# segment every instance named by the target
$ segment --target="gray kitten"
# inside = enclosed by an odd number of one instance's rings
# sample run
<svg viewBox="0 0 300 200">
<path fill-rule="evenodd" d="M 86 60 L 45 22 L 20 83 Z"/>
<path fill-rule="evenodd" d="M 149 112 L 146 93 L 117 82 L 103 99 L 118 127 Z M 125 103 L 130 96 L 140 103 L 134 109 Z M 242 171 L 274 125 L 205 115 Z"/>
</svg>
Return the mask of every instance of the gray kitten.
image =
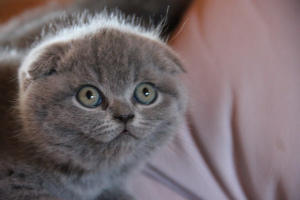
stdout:
<svg viewBox="0 0 300 200">
<path fill-rule="evenodd" d="M 174 52 L 158 38 L 159 33 L 158 29 L 146 29 L 134 24 L 134 20 L 124 19 L 121 15 L 104 13 L 93 15 L 86 13 L 63 19 L 52 27 L 29 51 L 2 51 L 0 58 L 0 199 L 32 199 L 81 199 L 86 200 L 99 199 L 124 200 L 135 198 L 126 190 L 126 181 L 146 160 L 153 152 L 171 140 L 184 116 L 186 101 L 185 92 L 179 77 L 182 70 L 180 62 Z M 18 72 L 18 82 L 14 78 Z M 18 101 L 13 100 L 18 96 Z"/>
</svg>

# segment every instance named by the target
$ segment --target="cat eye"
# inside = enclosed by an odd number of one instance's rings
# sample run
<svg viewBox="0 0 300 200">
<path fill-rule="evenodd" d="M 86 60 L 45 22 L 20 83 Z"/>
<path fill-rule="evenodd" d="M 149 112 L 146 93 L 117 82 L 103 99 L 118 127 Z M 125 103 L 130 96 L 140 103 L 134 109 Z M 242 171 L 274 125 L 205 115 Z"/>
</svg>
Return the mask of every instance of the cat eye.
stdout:
<svg viewBox="0 0 300 200">
<path fill-rule="evenodd" d="M 156 89 L 154 85 L 150 83 L 140 83 L 136 88 L 134 94 L 134 99 L 138 102 L 142 104 L 144 104 L 148 105 L 152 103 L 156 100 L 157 96 L 157 94 Z"/>
<path fill-rule="evenodd" d="M 77 92 L 77 96 L 76 96 L 79 103 L 86 107 L 93 108 L 99 105 L 102 101 L 101 93 L 100 93 L 98 89 L 92 86 L 84 86 Z"/>
</svg>

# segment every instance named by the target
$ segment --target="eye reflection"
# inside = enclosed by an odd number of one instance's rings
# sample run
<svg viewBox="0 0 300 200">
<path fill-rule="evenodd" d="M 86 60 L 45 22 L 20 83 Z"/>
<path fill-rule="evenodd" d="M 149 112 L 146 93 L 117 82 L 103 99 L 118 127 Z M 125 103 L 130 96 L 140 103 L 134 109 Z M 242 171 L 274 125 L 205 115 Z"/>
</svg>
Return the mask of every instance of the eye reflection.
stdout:
<svg viewBox="0 0 300 200">
<path fill-rule="evenodd" d="M 157 96 L 157 94 L 155 86 L 151 83 L 140 83 L 136 88 L 134 94 L 134 98 L 138 103 L 148 105 L 152 103 L 156 100 Z"/>
<path fill-rule="evenodd" d="M 92 108 L 98 106 L 102 101 L 102 97 L 98 89 L 93 86 L 84 86 L 78 91 L 76 97 L 77 97 L 77 101 L 81 104 L 86 107 Z"/>
</svg>

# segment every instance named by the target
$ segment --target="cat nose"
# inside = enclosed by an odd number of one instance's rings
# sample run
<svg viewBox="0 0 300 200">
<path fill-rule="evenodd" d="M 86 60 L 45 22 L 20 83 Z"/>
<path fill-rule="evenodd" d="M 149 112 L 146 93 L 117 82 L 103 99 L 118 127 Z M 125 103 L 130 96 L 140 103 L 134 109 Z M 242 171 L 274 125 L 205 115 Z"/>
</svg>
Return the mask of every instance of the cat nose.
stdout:
<svg viewBox="0 0 300 200">
<path fill-rule="evenodd" d="M 132 114 L 128 114 L 130 115 L 124 115 L 114 116 L 114 120 L 115 118 L 116 120 L 124 123 L 125 124 L 129 121 L 133 119 L 134 117 L 134 115 Z"/>
</svg>

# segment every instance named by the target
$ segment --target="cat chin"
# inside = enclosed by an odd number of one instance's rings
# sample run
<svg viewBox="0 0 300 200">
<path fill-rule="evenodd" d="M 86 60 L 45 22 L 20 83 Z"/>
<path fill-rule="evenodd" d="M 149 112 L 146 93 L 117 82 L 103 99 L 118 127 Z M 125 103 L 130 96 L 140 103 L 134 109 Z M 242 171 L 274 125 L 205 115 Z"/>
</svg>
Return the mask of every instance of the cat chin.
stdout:
<svg viewBox="0 0 300 200">
<path fill-rule="evenodd" d="M 100 143 L 101 144 L 106 145 L 110 143 L 122 143 L 129 142 L 134 143 L 138 142 L 139 138 L 130 132 L 128 131 L 126 131 L 122 130 L 124 131 L 113 133 L 109 133 L 105 135 L 107 136 L 102 135 L 98 137 L 96 136 L 90 136 L 90 138 L 96 142 Z"/>
<path fill-rule="evenodd" d="M 90 138 L 96 142 L 107 144 L 111 142 L 120 141 L 118 142 L 128 141 L 132 140 L 138 142 L 137 140 L 141 139 L 140 138 L 139 134 L 138 134 L 131 128 L 129 128 L 125 126 L 120 126 L 115 129 L 116 130 L 93 134 L 88 133 L 84 133 L 82 134 Z"/>
</svg>

